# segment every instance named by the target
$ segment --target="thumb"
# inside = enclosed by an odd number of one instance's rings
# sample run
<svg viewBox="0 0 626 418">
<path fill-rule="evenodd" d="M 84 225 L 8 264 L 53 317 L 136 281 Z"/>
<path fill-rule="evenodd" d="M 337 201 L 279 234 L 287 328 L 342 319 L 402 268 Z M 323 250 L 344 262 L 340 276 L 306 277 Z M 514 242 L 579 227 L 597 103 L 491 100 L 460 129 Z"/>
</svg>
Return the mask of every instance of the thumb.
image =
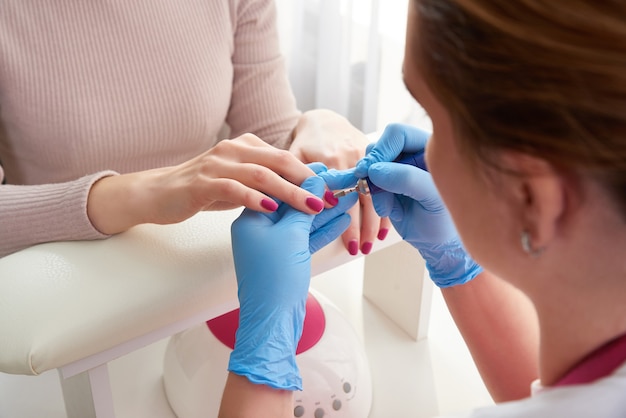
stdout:
<svg viewBox="0 0 626 418">
<path fill-rule="evenodd" d="M 389 162 L 382 162 L 371 165 L 368 174 L 371 182 L 377 186 L 389 192 L 406 196 L 420 203 L 426 210 L 433 211 L 440 210 L 443 206 L 441 199 L 430 174 L 422 169 L 408 165 Z"/>
</svg>

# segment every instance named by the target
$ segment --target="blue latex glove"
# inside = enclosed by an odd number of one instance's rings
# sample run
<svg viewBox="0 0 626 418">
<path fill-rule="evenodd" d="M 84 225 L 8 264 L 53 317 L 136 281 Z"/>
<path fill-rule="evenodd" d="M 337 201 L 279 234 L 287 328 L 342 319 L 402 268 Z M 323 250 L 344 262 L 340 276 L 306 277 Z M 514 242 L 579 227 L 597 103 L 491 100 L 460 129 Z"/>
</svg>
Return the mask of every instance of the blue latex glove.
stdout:
<svg viewBox="0 0 626 418">
<path fill-rule="evenodd" d="M 357 196 L 342 201 L 334 208 L 324 210 L 316 216 L 303 213 L 283 203 L 274 213 L 266 214 L 245 209 L 242 214 L 231 226 L 232 242 L 240 306 L 240 323 L 236 335 L 236 343 L 229 362 L 228 371 L 245 376 L 252 382 L 286 390 L 301 390 L 302 384 L 295 353 L 302 331 L 311 272 L 311 254 L 336 238 L 348 227 L 351 218 L 344 212 L 357 201 Z M 316 176 L 307 179 L 301 186 L 322 198 L 325 184 L 322 179 Z"/>
<path fill-rule="evenodd" d="M 371 182 L 385 191 L 372 196 L 375 208 L 379 216 L 388 217 L 402 238 L 418 249 L 424 259 L 431 278 L 437 286 L 443 288 L 465 283 L 473 278 L 483 270 L 465 251 L 451 218 L 441 199 L 429 173 L 416 167 L 391 162 L 402 152 L 412 153 L 425 149 L 430 133 L 408 125 L 392 124 L 387 127 L 378 142 L 369 149 L 367 155 L 358 162 L 354 170 L 341 172 L 331 170 L 320 174 L 327 182 L 333 176 L 333 181 L 346 188 L 355 183 L 357 178 L 369 177 Z"/>
</svg>

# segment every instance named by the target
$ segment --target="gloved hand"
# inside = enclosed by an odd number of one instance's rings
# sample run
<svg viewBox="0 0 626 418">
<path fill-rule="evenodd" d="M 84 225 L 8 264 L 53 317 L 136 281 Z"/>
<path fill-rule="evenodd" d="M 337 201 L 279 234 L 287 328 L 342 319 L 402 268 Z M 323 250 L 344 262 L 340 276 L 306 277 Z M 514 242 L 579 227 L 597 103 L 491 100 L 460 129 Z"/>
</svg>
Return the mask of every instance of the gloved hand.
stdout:
<svg viewBox="0 0 626 418">
<path fill-rule="evenodd" d="M 482 268 L 474 262 L 464 249 L 451 218 L 440 197 L 429 173 L 416 167 L 391 162 L 402 152 L 414 153 L 424 149 L 430 133 L 408 125 L 392 124 L 387 127 L 378 142 L 369 149 L 367 155 L 358 162 L 353 172 L 338 172 L 331 170 L 320 175 L 327 181 L 329 176 L 335 177 L 333 181 L 347 187 L 358 178 L 369 177 L 371 182 L 385 191 L 372 196 L 375 209 L 381 217 L 388 216 L 402 238 L 418 249 L 424 259 L 431 278 L 437 286 L 442 288 L 465 283 L 481 272 Z"/>
<path fill-rule="evenodd" d="M 267 214 L 245 209 L 231 227 L 233 253 L 237 278 L 240 307 L 240 321 L 234 349 L 230 357 L 228 371 L 245 376 L 253 383 L 265 384 L 278 389 L 301 390 L 302 384 L 295 357 L 296 347 L 301 337 L 311 273 L 311 254 L 336 238 L 346 229 L 350 222 L 350 217 L 344 212 L 358 200 L 356 196 L 349 199 L 343 199 L 333 208 L 323 210 L 319 215 L 309 215 L 282 203 L 275 212 Z M 317 176 L 306 179 L 302 187 L 320 197 L 324 192 L 324 181 Z"/>
</svg>

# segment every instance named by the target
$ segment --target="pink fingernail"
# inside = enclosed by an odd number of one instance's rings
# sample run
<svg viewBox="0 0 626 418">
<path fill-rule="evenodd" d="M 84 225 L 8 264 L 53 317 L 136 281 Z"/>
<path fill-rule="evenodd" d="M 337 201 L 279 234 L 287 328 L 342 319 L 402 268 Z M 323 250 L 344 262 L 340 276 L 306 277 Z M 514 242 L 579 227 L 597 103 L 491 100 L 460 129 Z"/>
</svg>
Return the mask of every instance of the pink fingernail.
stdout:
<svg viewBox="0 0 626 418">
<path fill-rule="evenodd" d="M 380 240 L 384 240 L 386 237 L 389 231 L 389 229 L 385 228 L 379 230 L 377 237 Z"/>
<path fill-rule="evenodd" d="M 336 206 L 338 203 L 338 198 L 334 196 L 334 194 L 332 191 L 328 190 L 324 193 L 324 198 L 326 202 L 327 202 L 333 206 Z"/>
<path fill-rule="evenodd" d="M 324 205 L 323 201 L 321 199 L 313 197 L 308 197 L 305 202 L 308 207 L 317 212 L 319 212 L 323 209 Z"/>
<path fill-rule="evenodd" d="M 353 256 L 358 254 L 359 246 L 358 241 L 356 240 L 350 240 L 348 244 L 348 250 L 350 255 L 354 255 Z"/>
<path fill-rule="evenodd" d="M 361 252 L 366 255 L 370 253 L 372 249 L 373 245 L 373 243 L 371 242 L 366 242 L 362 245 L 361 250 Z"/>
<path fill-rule="evenodd" d="M 273 200 L 264 198 L 261 202 L 261 206 L 265 209 L 273 212 L 274 211 L 278 208 L 278 204 Z"/>
</svg>

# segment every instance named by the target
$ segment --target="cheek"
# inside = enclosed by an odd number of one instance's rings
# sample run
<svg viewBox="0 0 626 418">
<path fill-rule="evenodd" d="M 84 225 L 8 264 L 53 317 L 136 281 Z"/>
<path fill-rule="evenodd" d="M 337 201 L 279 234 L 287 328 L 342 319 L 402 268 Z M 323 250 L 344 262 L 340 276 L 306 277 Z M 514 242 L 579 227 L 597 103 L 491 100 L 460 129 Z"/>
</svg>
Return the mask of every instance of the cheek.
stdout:
<svg viewBox="0 0 626 418">
<path fill-rule="evenodd" d="M 504 260 L 510 259 L 510 252 L 516 250 L 510 246 L 517 244 L 515 232 L 512 227 L 512 219 L 506 203 L 507 197 L 497 192 L 494 185 L 476 173 L 477 168 L 471 166 L 459 154 L 453 142 L 445 138 L 436 139 L 432 137 L 428 143 L 426 151 L 426 161 L 442 199 L 450 214 L 460 237 L 466 249 L 477 262 L 496 273 L 507 267 L 501 265 Z"/>
<path fill-rule="evenodd" d="M 501 204 L 485 183 L 484 179 L 479 178 L 475 167 L 471 167 L 469 162 L 463 159 L 451 137 L 433 136 L 428 143 L 426 151 L 426 162 L 440 195 L 450 214 L 464 245 L 470 254 L 477 259 L 484 260 L 485 256 L 493 253 L 498 249 L 493 247 L 502 241 L 502 218 L 500 213 Z"/>
<path fill-rule="evenodd" d="M 450 177 L 446 177 L 445 179 L 436 183 L 441 195 L 442 199 L 448 210 L 455 226 L 464 243 L 471 241 L 476 235 L 475 225 L 480 222 L 479 214 L 476 210 L 477 201 L 474 196 L 468 193 L 468 187 L 462 182 Z"/>
<path fill-rule="evenodd" d="M 456 222 L 463 212 L 464 201 L 467 197 L 464 193 L 466 177 L 462 173 L 462 167 L 453 149 L 451 149 L 445 141 L 438 140 L 433 136 L 428 143 L 426 150 L 426 163 L 441 197 Z"/>
<path fill-rule="evenodd" d="M 467 251 L 476 261 L 484 267 L 494 272 L 501 272 L 501 262 L 510 259 L 511 244 L 516 242 L 512 237 L 511 230 L 510 215 L 506 209 L 506 205 L 503 198 L 500 198 L 489 191 L 484 183 L 479 183 L 473 187 L 459 192 L 464 196 L 449 197 L 452 202 L 449 208 L 458 232 Z M 470 194 L 465 190 L 471 190 Z"/>
<path fill-rule="evenodd" d="M 443 150 L 435 140 L 428 144 L 427 155 L 427 163 L 441 197 L 451 216 L 457 230 L 467 250 L 471 253 L 480 253 L 484 251 L 484 239 L 485 227 L 489 228 L 489 216 L 486 212 L 485 190 L 464 163 L 451 149 Z"/>
</svg>

